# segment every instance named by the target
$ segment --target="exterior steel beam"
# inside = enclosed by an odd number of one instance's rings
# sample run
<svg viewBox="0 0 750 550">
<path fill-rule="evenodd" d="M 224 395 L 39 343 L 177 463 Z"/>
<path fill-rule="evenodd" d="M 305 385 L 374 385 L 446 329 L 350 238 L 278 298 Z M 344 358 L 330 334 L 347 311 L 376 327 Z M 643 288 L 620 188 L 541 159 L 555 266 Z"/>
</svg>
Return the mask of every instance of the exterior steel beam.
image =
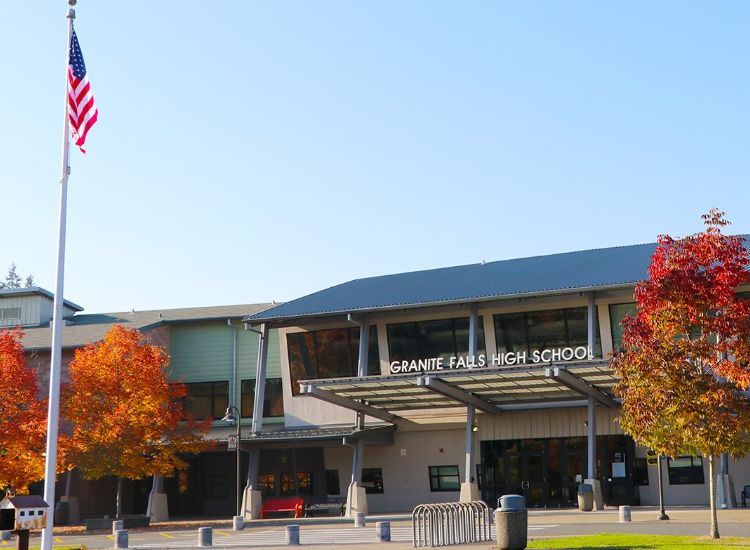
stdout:
<svg viewBox="0 0 750 550">
<path fill-rule="evenodd" d="M 445 382 L 434 376 L 421 376 L 417 378 L 417 385 L 454 400 L 467 405 L 471 405 L 478 409 L 491 414 L 498 414 L 501 410 L 498 406 L 475 395 L 458 388 Z"/>
<path fill-rule="evenodd" d="M 340 396 L 328 391 L 322 390 L 310 384 L 300 384 L 301 394 L 311 396 L 330 403 L 380 419 L 389 422 L 393 422 L 396 416 L 382 409 L 376 408 L 356 400 Z"/>
<path fill-rule="evenodd" d="M 618 408 L 619 404 L 611 397 L 587 382 L 571 374 L 562 367 L 550 367 L 545 370 L 546 376 L 580 393 L 585 396 L 592 398 L 601 404 L 610 408 Z"/>
</svg>

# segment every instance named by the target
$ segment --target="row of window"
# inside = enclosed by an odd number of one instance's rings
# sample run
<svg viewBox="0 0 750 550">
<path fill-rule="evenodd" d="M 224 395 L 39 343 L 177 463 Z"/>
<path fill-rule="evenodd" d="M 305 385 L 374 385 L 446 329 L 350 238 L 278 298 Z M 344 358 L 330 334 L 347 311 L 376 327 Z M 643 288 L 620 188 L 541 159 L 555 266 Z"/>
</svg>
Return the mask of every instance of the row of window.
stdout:
<svg viewBox="0 0 750 550">
<path fill-rule="evenodd" d="M 314 494 L 313 477 L 310 471 L 303 472 L 263 473 L 259 475 L 259 485 L 263 497 L 284 496 L 309 496 Z M 682 456 L 675 459 L 667 458 L 669 485 L 696 484 L 704 484 L 702 456 Z M 430 492 L 459 491 L 461 482 L 458 465 L 428 466 Z M 363 468 L 362 473 L 362 485 L 368 494 L 378 494 L 384 492 L 382 468 Z M 326 494 L 333 495 L 341 494 L 338 470 L 325 470 Z M 638 485 L 649 485 L 646 458 L 636 460 L 635 475 Z"/>
<path fill-rule="evenodd" d="M 667 465 L 669 485 L 704 484 L 704 473 L 702 460 L 702 456 L 681 456 L 675 459 L 667 458 Z M 649 485 L 647 458 L 636 458 L 634 477 L 638 485 Z"/>
<path fill-rule="evenodd" d="M 559 309 L 494 315 L 493 319 L 498 352 L 527 352 L 529 356 L 535 351 L 554 348 L 586 346 L 588 342 L 588 307 Z M 353 327 L 292 333 L 287 336 L 290 371 L 293 395 L 299 395 L 299 381 L 306 379 L 351 377 L 357 375 L 359 330 Z M 398 361 L 467 356 L 469 349 L 469 317 L 387 324 L 386 328 L 390 360 Z M 380 375 L 377 333 L 376 326 L 370 328 L 369 344 L 368 375 Z M 477 334 L 478 349 L 485 350 L 485 338 L 482 318 L 480 317 Z M 594 353 L 601 354 L 598 323 L 594 323 L 597 328 Z"/>
<path fill-rule="evenodd" d="M 264 497 L 285 496 L 310 496 L 314 494 L 313 477 L 311 472 L 305 471 L 294 472 L 268 472 L 259 474 L 258 480 L 261 493 Z M 431 492 L 452 491 L 460 491 L 460 482 L 458 466 L 428 466 L 428 472 Z M 361 483 L 367 494 L 380 494 L 384 492 L 382 468 L 362 468 Z M 338 470 L 325 470 L 326 495 L 341 495 L 341 489 Z"/>
<path fill-rule="evenodd" d="M 229 381 L 214 381 L 210 382 L 191 383 L 185 384 L 188 392 L 184 402 L 185 411 L 196 418 L 217 420 L 224 417 L 229 403 Z M 266 378 L 263 411 L 263 417 L 276 417 L 283 416 L 283 398 L 281 378 Z M 241 380 L 241 399 L 240 410 L 243 418 L 251 418 L 253 413 L 255 393 L 255 379 Z"/>
<path fill-rule="evenodd" d="M 494 324 L 498 353 L 526 351 L 529 355 L 538 350 L 588 345 L 587 307 L 579 307 L 495 315 Z M 290 333 L 287 338 L 293 395 L 299 394 L 299 381 L 309 379 L 353 377 L 357 375 L 359 330 L 355 327 Z M 438 357 L 467 356 L 469 340 L 469 318 L 465 317 L 437 320 L 387 324 L 387 330 L 390 359 L 394 361 L 407 361 Z M 229 400 L 229 381 L 187 383 L 188 395 L 185 404 L 186 410 L 198 418 L 220 419 L 224 416 Z M 281 378 L 270 378 L 265 381 L 264 417 L 283 417 L 283 398 Z M 633 314 L 635 303 L 609 305 L 614 348 L 619 349 L 622 331 L 619 323 L 626 315 Z M 255 379 L 241 380 L 241 413 L 243 418 L 251 418 L 253 410 Z M 369 337 L 368 375 L 380 375 L 378 344 L 376 327 L 371 326 Z M 478 322 L 478 349 L 485 349 L 483 322 Z M 600 338 L 597 330 L 595 354 L 601 354 Z"/>
</svg>

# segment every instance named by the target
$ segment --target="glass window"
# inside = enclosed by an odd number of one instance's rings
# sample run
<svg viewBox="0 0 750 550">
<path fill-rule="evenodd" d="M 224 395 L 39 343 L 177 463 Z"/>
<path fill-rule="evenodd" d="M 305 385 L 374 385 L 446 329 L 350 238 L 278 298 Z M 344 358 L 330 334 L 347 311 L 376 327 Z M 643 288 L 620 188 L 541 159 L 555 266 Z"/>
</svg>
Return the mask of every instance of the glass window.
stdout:
<svg viewBox="0 0 750 550">
<path fill-rule="evenodd" d="M 584 307 L 503 314 L 494 315 L 494 323 L 498 353 L 513 352 L 517 353 L 526 351 L 530 358 L 532 352 L 548 349 L 557 349 L 567 347 L 588 346 L 588 308 Z M 601 348 L 598 319 L 595 319 L 596 332 L 595 336 L 594 355 L 601 355 Z"/>
<path fill-rule="evenodd" d="M 668 458 L 667 463 L 669 481 L 670 485 L 691 484 L 704 484 L 704 479 L 702 457 L 698 456 L 681 456 L 675 459 Z"/>
<path fill-rule="evenodd" d="M 9 319 L 20 319 L 21 315 L 21 307 L 14 307 L 12 308 L 0 308 L 0 318 Z"/>
<path fill-rule="evenodd" d="M 225 475 L 211 474 L 206 474 L 203 478 L 203 482 L 204 496 L 208 498 L 225 498 L 230 494 L 229 489 L 230 486 L 229 477 Z"/>
<path fill-rule="evenodd" d="M 365 489 L 367 494 L 380 493 L 384 493 L 383 486 L 382 468 L 362 468 L 362 485 Z"/>
<path fill-rule="evenodd" d="M 326 482 L 326 495 L 339 495 L 340 493 L 339 473 L 338 470 L 325 470 Z"/>
<path fill-rule="evenodd" d="M 187 395 L 185 399 L 185 408 L 186 412 L 199 419 L 210 419 L 217 420 L 222 418 L 226 414 L 226 410 L 228 406 L 228 389 L 229 385 L 228 381 L 220 381 L 218 382 L 213 382 L 191 383 L 185 384 L 187 391 Z"/>
<path fill-rule="evenodd" d="M 432 492 L 449 491 L 456 491 L 460 490 L 460 482 L 458 466 L 429 466 L 430 489 Z"/>
<path fill-rule="evenodd" d="M 636 458 L 635 467 L 635 475 L 636 483 L 641 486 L 645 486 L 649 485 L 649 480 L 647 462 L 647 458 Z"/>
<path fill-rule="evenodd" d="M 299 381 L 311 379 L 353 377 L 358 375 L 359 330 L 356 326 L 347 328 L 333 329 L 287 334 L 287 342 L 293 395 L 299 395 Z M 379 357 L 376 326 L 370 326 L 368 342 L 368 375 L 380 374 Z"/>
<path fill-rule="evenodd" d="M 277 477 L 275 473 L 262 473 L 258 475 L 258 482 L 262 496 L 267 497 L 276 495 L 276 483 Z"/>
<path fill-rule="evenodd" d="M 623 329 L 621 323 L 626 316 L 633 316 L 636 312 L 636 303 L 623 303 L 621 304 L 609 304 L 610 323 L 613 346 L 613 351 L 622 351 L 622 337 Z"/>
<path fill-rule="evenodd" d="M 311 472 L 297 472 L 296 475 L 292 472 L 285 472 L 281 474 L 280 495 L 283 496 L 307 496 L 313 494 L 312 476 Z"/>
<path fill-rule="evenodd" d="M 391 361 L 408 361 L 441 357 L 446 358 L 450 357 L 467 356 L 469 345 L 469 317 L 459 318 L 391 324 L 387 325 L 388 341 Z M 477 329 L 477 345 L 478 353 L 483 354 L 485 349 L 482 317 L 480 315 Z"/>
<path fill-rule="evenodd" d="M 263 413 L 263 417 L 279 417 L 284 415 L 282 385 L 281 378 L 267 378 L 265 385 Z M 250 418 L 253 414 L 255 391 L 256 379 L 242 380 L 241 385 L 241 413 L 243 418 Z"/>
</svg>

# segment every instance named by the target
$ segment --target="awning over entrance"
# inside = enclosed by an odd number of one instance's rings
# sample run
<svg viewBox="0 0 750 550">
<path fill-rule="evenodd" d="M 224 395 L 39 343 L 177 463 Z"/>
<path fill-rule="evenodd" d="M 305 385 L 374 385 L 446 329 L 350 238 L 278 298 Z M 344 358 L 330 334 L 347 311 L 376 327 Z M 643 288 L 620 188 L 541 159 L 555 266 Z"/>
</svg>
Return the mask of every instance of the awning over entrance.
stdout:
<svg viewBox="0 0 750 550">
<path fill-rule="evenodd" d="M 321 379 L 300 382 L 301 393 L 390 422 L 402 411 L 419 410 L 470 405 L 487 413 L 494 414 L 507 410 L 517 410 L 577 406 L 586 406 L 588 398 L 592 398 L 602 405 L 614 408 L 619 404 L 610 394 L 618 381 L 606 360 L 573 363 L 508 367 L 490 367 L 456 370 L 445 370 L 419 373 L 339 379 Z"/>
<path fill-rule="evenodd" d="M 258 446 L 274 448 L 309 446 L 336 446 L 359 439 L 363 440 L 367 445 L 392 444 L 395 425 L 374 425 L 359 429 L 350 426 L 346 427 L 331 427 L 309 428 L 286 429 L 262 432 L 256 435 L 242 434 L 242 448 L 248 448 L 254 446 Z"/>
</svg>

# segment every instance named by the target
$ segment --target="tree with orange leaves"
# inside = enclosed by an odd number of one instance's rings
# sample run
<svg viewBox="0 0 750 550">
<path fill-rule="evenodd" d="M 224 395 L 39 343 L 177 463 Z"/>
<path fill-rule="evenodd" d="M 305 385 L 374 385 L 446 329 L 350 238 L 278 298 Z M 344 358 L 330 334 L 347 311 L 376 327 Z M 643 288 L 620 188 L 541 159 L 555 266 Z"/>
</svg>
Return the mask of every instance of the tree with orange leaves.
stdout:
<svg viewBox="0 0 750 550">
<path fill-rule="evenodd" d="M 122 511 L 122 480 L 157 475 L 171 475 L 177 469 L 185 467 L 181 454 L 199 452 L 208 446 L 203 437 L 210 423 L 184 419 L 182 399 L 186 394 L 185 386 L 168 382 L 168 355 L 161 347 L 148 343 L 139 331 L 116 324 L 102 340 L 77 349 L 69 367 L 70 381 L 63 390 L 62 409 L 64 419 L 71 424 L 71 433 L 64 440 L 68 463 L 78 467 L 86 479 L 96 479 L 114 475 L 117 479 L 116 513 L 119 518 Z"/>
<path fill-rule="evenodd" d="M 719 538 L 716 511 L 714 457 L 725 452 L 738 459 L 750 450 L 750 404 L 742 392 L 750 389 L 750 301 L 736 294 L 737 287 L 748 282 L 750 256 L 742 237 L 723 235 L 720 229 L 728 224 L 723 212 L 714 209 L 702 217 L 707 227 L 704 232 L 680 239 L 661 236 L 649 269 L 649 279 L 636 286 L 637 313 L 623 320 L 623 352 L 614 355 L 613 366 L 621 381 L 614 391 L 622 400 L 621 424 L 624 431 L 638 442 L 662 455 L 700 454 L 708 459 L 710 476 L 711 538 Z"/>
<path fill-rule="evenodd" d="M 23 493 L 27 492 L 29 484 L 44 478 L 44 460 L 46 421 L 45 402 L 39 398 L 36 371 L 27 366 L 21 341 L 23 333 L 20 329 L 0 330 L 0 489 Z"/>
</svg>

